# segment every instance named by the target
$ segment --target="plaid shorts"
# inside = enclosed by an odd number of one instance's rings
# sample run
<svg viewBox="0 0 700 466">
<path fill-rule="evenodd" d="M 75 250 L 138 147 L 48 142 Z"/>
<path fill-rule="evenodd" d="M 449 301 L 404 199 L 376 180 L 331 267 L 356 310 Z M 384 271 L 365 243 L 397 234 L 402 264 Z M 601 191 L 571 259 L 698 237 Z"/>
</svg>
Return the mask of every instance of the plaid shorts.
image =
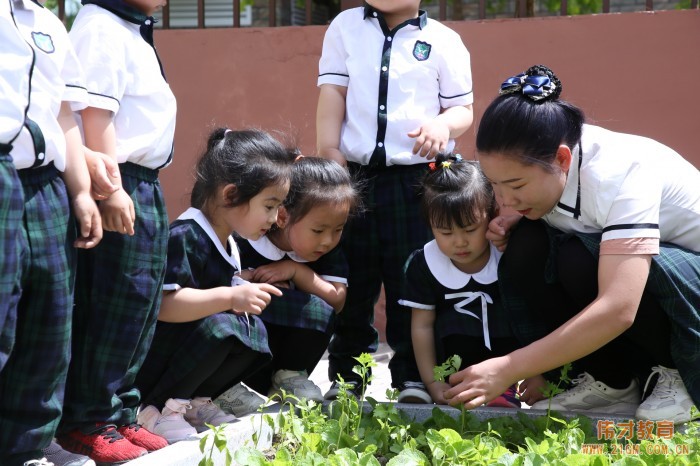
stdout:
<svg viewBox="0 0 700 466">
<path fill-rule="evenodd" d="M 75 251 L 73 247 L 76 231 L 70 211 L 65 185 L 54 166 L 50 165 L 35 169 L 23 169 L 18 172 L 24 191 L 24 217 L 21 241 L 22 259 L 22 293 L 18 304 L 15 346 L 0 377 L 0 465 L 7 456 L 29 453 L 39 458 L 39 450 L 49 445 L 55 434 L 61 414 L 66 377 L 70 355 L 71 323 L 73 304 L 72 290 L 74 285 Z"/>
</svg>

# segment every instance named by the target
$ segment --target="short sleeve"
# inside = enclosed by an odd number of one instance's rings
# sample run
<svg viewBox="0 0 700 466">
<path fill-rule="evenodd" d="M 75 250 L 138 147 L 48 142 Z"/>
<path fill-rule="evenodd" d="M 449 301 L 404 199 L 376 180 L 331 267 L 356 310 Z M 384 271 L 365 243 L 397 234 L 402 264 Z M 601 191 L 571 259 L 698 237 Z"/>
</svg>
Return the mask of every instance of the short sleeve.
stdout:
<svg viewBox="0 0 700 466">
<path fill-rule="evenodd" d="M 66 54 L 66 58 L 61 73 L 66 86 L 64 93 L 62 97 L 62 101 L 71 103 L 71 110 L 78 111 L 87 107 L 89 100 L 83 73 L 82 68 L 72 46 L 69 46 Z"/>
<path fill-rule="evenodd" d="M 85 83 L 89 96 L 88 106 L 109 110 L 115 113 L 119 110 L 120 101 L 125 92 L 127 84 L 126 69 L 127 71 L 126 55 L 123 42 L 116 34 L 109 32 L 111 28 L 105 27 L 102 22 L 93 20 L 81 24 L 79 28 L 74 28 L 70 34 L 78 60 L 82 67 L 85 79 Z"/>
<path fill-rule="evenodd" d="M 349 269 L 346 258 L 340 246 L 338 246 L 323 256 L 317 261 L 309 264 L 314 271 L 326 281 L 340 283 L 347 285 L 348 282 L 347 278 L 349 273 Z"/>
<path fill-rule="evenodd" d="M 662 180 L 654 174 L 651 167 L 646 167 L 639 163 L 634 163 L 626 173 L 612 202 L 608 205 L 599 205 L 599 213 L 603 227 L 602 232 L 602 241 L 625 238 L 660 238 L 659 224 L 660 206 L 662 195 Z M 605 180 L 601 189 L 605 192 Z M 601 201 L 607 196 L 600 196 Z"/>
<path fill-rule="evenodd" d="M 190 224 L 185 223 L 171 226 L 168 244 L 167 262 L 163 291 L 174 291 L 184 288 L 202 288 L 197 277 L 202 277 L 210 255 L 210 244 L 205 235 L 197 235 Z"/>
<path fill-rule="evenodd" d="M 319 73 L 317 85 L 330 84 L 347 87 L 349 83 L 349 74 L 346 63 L 348 55 L 343 45 L 343 38 L 340 23 L 343 17 L 337 17 L 329 26 L 324 37 L 321 57 L 319 63 Z"/>
<path fill-rule="evenodd" d="M 470 59 L 470 54 L 460 37 L 456 32 L 450 30 L 449 39 L 449 45 L 443 47 L 443 52 L 441 56 L 439 75 L 440 94 L 439 96 L 441 108 L 445 108 L 468 105 L 473 103 L 474 99 Z"/>
<path fill-rule="evenodd" d="M 399 304 L 412 308 L 430 310 L 434 310 L 436 306 L 436 298 L 431 286 L 432 276 L 430 272 L 422 249 L 411 254 L 406 263 L 405 270 L 405 274 L 406 284 L 403 298 L 399 300 Z"/>
</svg>

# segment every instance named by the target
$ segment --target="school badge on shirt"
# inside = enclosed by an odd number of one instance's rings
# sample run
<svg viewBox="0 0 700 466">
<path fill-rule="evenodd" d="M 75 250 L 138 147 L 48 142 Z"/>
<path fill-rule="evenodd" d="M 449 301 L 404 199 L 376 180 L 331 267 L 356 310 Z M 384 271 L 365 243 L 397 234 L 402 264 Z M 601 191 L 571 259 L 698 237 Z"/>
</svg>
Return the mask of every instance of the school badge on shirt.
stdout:
<svg viewBox="0 0 700 466">
<path fill-rule="evenodd" d="M 40 32 L 32 32 L 31 35 L 36 47 L 48 54 L 53 53 L 55 49 L 51 36 L 47 34 Z"/>
<path fill-rule="evenodd" d="M 430 54 L 431 49 L 431 45 L 425 42 L 421 41 L 416 41 L 413 51 L 413 56 L 419 61 L 423 61 L 427 60 Z"/>
</svg>

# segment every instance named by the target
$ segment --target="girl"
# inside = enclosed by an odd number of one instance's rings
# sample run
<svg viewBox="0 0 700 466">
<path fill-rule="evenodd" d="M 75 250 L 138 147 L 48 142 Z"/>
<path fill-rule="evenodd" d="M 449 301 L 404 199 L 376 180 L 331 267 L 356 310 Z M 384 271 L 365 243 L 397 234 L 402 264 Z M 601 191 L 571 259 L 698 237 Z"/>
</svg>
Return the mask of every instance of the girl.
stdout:
<svg viewBox="0 0 700 466">
<path fill-rule="evenodd" d="M 347 283 L 347 264 L 341 249 L 337 247 L 348 216 L 356 212 L 360 202 L 357 190 L 347 170 L 335 162 L 320 158 L 299 156 L 293 165 L 289 195 L 280 209 L 277 223 L 265 237 L 241 242 L 241 257 L 243 265 L 254 268 L 243 273 L 253 281 L 279 285 L 283 290 L 282 299 L 273 299 L 261 318 L 265 323 L 273 356 L 271 364 L 257 374 L 248 384 L 262 393 L 279 393 L 283 390 L 297 397 L 323 401 L 321 390 L 307 378 L 321 358 L 328 345 L 335 315 L 344 306 Z"/>
<path fill-rule="evenodd" d="M 408 259 L 406 268 L 407 292 L 400 304 L 412 308 L 411 330 L 414 350 L 421 377 L 434 402 L 445 405 L 444 391 L 451 387 L 447 383 L 434 380 L 433 370 L 437 360 L 437 346 L 446 357 L 458 353 L 465 367 L 493 356 L 506 354 L 520 346 L 512 333 L 500 303 L 497 269 L 501 253 L 485 239 L 489 221 L 499 213 L 492 188 L 481 172 L 477 162 L 463 160 L 459 155 L 440 155 L 436 159 L 422 183 L 421 211 L 431 229 L 435 239 L 413 253 Z M 512 385 L 505 393 L 491 402 L 488 406 L 521 407 L 515 395 L 515 389 Z"/>
<path fill-rule="evenodd" d="M 453 387 L 445 394 L 451 403 L 465 402 L 471 408 L 493 398 L 515 381 L 575 360 L 581 372 L 572 389 L 553 398 L 554 409 L 604 412 L 634 415 L 639 419 L 689 421 L 693 403 L 700 403 L 700 173 L 672 149 L 652 140 L 613 132 L 584 123 L 583 111 L 559 98 L 562 84 L 549 68 L 536 66 L 502 84 L 501 94 L 486 110 L 476 137 L 482 167 L 504 206 L 518 211 L 518 216 L 491 221 L 491 234 L 501 247 L 508 241 L 501 273 L 511 278 L 512 287 L 504 291 L 509 311 L 514 315 L 524 306 L 541 311 L 552 333 L 503 357 L 485 361 L 450 377 Z M 657 381 L 652 393 L 640 406 L 640 388 L 637 381 Z M 523 398 L 533 401 L 541 397 L 535 385 L 525 384 Z M 519 226 L 506 236 L 516 220 Z"/>
<path fill-rule="evenodd" d="M 243 238 L 258 239 L 267 233 L 276 220 L 279 207 L 286 196 L 289 186 L 289 158 L 286 150 L 267 133 L 255 130 L 235 131 L 219 128 L 210 135 L 206 151 L 197 163 L 195 184 L 191 196 L 191 207 L 171 224 L 163 298 L 153 343 L 136 382 L 144 394 L 145 408 L 140 411 L 138 420 L 147 429 L 164 437 L 171 443 L 206 429 L 205 423 L 216 425 L 236 419 L 224 413 L 210 401 L 270 358 L 265 327 L 257 316 L 269 303 L 272 295 L 281 295 L 273 285 L 248 283 L 235 276 L 242 270 L 237 246 L 231 235 L 235 232 Z"/>
</svg>

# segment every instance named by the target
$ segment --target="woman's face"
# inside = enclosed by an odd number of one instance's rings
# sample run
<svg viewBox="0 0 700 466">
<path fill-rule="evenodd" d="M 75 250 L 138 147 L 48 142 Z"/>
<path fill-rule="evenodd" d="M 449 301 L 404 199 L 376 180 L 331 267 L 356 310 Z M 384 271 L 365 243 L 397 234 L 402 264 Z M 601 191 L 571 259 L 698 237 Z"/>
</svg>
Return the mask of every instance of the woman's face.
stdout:
<svg viewBox="0 0 700 466">
<path fill-rule="evenodd" d="M 538 165 L 525 165 L 516 158 L 497 153 L 479 154 L 479 160 L 482 170 L 493 186 L 498 202 L 505 208 L 515 210 L 529 219 L 534 220 L 538 219 L 552 211 L 561 197 L 566 181 L 567 174 L 571 159 L 571 154 L 567 146 L 561 146 L 553 163 L 551 172 Z"/>
</svg>

